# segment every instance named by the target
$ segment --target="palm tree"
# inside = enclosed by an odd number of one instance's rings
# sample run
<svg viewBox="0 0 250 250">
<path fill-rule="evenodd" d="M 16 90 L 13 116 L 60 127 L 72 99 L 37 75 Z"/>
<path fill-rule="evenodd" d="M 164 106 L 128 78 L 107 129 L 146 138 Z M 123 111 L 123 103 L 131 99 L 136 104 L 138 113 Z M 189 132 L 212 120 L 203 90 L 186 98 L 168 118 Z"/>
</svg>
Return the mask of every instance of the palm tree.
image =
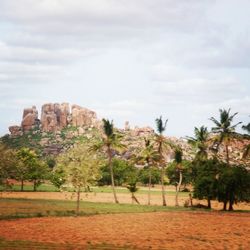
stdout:
<svg viewBox="0 0 250 250">
<path fill-rule="evenodd" d="M 247 131 L 248 134 L 250 134 L 250 123 L 246 124 L 248 125 L 243 125 L 242 128 L 243 130 Z"/>
<path fill-rule="evenodd" d="M 249 144 L 244 147 L 243 158 L 248 158 L 246 157 L 250 156 L 250 144 Z M 243 124 L 242 128 L 244 130 L 250 135 L 250 123 L 248 123 L 248 124 L 244 126 Z"/>
<path fill-rule="evenodd" d="M 158 147 L 159 161 L 159 165 L 161 169 L 161 180 L 162 192 L 163 206 L 166 206 L 165 189 L 164 184 L 165 166 L 164 152 L 163 151 L 166 145 L 166 140 L 164 136 L 163 137 L 163 132 L 165 131 L 168 120 L 168 119 L 163 122 L 162 117 L 161 115 L 159 119 L 158 117 L 155 121 L 156 121 L 156 127 L 158 134 L 156 134 L 156 142 Z"/>
<path fill-rule="evenodd" d="M 176 193 L 175 206 L 179 206 L 178 200 L 178 196 L 182 182 L 183 177 L 182 176 L 182 158 L 183 154 L 181 149 L 179 148 L 178 147 L 175 151 L 175 162 L 177 166 L 176 165 L 177 170 L 179 173 L 179 181 L 176 189 Z"/>
<path fill-rule="evenodd" d="M 152 142 L 153 141 L 148 138 L 144 138 L 144 147 L 139 154 L 139 160 L 143 160 L 146 164 L 144 165 L 147 166 L 149 171 L 149 175 L 148 190 L 148 205 L 150 205 L 151 201 L 151 195 L 152 177 L 151 168 L 156 161 L 159 160 L 159 155 L 157 151 L 157 149 L 156 151 Z"/>
<path fill-rule="evenodd" d="M 194 137 L 186 137 L 188 141 L 188 142 L 196 151 L 196 153 L 195 160 L 202 161 L 207 159 L 208 155 L 207 151 L 208 147 L 207 144 L 209 136 L 209 133 L 207 127 L 203 126 L 202 126 L 199 128 L 195 127 L 194 132 Z"/>
<path fill-rule="evenodd" d="M 226 161 L 228 165 L 229 163 L 229 151 L 228 147 L 230 142 L 230 139 L 233 137 L 235 129 L 241 122 L 236 123 L 238 124 L 232 125 L 232 124 L 234 117 L 238 114 L 237 112 L 232 115 L 230 115 L 230 109 L 227 110 L 223 109 L 219 109 L 220 115 L 220 119 L 218 120 L 213 117 L 210 118 L 210 119 L 216 126 L 212 128 L 212 131 L 217 134 L 219 135 L 217 136 L 219 137 L 215 138 L 215 144 L 217 144 L 216 149 L 216 151 L 218 151 L 218 147 L 222 144 L 224 144 L 226 152 Z"/>
<path fill-rule="evenodd" d="M 119 150 L 125 148 L 125 146 L 120 142 L 121 138 L 119 135 L 114 132 L 113 120 L 111 122 L 107 119 L 103 119 L 103 129 L 104 135 L 102 139 L 99 143 L 96 143 L 92 148 L 91 146 L 91 150 L 97 150 L 104 149 L 108 159 L 108 165 L 110 170 L 111 182 L 112 189 L 114 197 L 115 203 L 119 203 L 118 199 L 117 198 L 115 187 L 114 175 L 112 161 L 113 157 L 115 153 L 115 150 Z"/>
</svg>

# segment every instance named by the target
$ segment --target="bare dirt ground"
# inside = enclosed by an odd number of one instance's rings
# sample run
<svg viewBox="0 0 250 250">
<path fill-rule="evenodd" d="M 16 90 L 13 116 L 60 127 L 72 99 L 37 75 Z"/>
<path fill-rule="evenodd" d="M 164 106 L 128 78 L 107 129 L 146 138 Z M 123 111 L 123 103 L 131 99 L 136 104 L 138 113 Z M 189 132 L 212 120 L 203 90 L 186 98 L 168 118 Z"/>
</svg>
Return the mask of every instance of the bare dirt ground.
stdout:
<svg viewBox="0 0 250 250">
<path fill-rule="evenodd" d="M 76 198 L 73 193 L 67 192 L 1 192 L 0 197 L 7 198 L 17 198 L 40 199 L 48 199 L 69 200 L 75 200 Z M 81 200 L 85 201 L 98 202 L 114 202 L 113 195 L 112 193 L 81 193 Z M 117 195 L 120 203 L 131 203 L 131 195 L 127 193 L 118 193 Z M 158 195 L 151 195 L 151 205 L 162 205 L 162 199 L 160 194 Z M 233 205 L 235 210 L 250 210 L 250 203 L 241 203 Z M 147 204 L 148 198 L 147 194 L 135 194 L 141 204 Z M 167 195 L 167 206 L 175 206 L 175 195 Z M 222 210 L 223 204 L 213 200 L 212 204 L 212 208 L 218 210 Z M 183 197 L 179 196 L 179 206 L 183 206 L 184 202 L 188 200 L 188 197 Z M 200 201 L 194 200 L 194 204 L 201 203 L 206 205 L 206 201 Z"/>
<path fill-rule="evenodd" d="M 122 214 L 104 215 L 98 215 L 86 217 L 40 218 L 22 219 L 6 221 L 1 221 L 0 232 L 0 236 L 7 240 L 22 240 L 36 242 L 46 243 L 77 244 L 75 249 L 87 249 L 89 243 L 96 245 L 104 243 L 119 247 L 127 245 L 129 249 L 231 249 L 250 249 L 250 213 L 244 213 L 199 212 L 160 212 L 158 213 Z"/>
</svg>

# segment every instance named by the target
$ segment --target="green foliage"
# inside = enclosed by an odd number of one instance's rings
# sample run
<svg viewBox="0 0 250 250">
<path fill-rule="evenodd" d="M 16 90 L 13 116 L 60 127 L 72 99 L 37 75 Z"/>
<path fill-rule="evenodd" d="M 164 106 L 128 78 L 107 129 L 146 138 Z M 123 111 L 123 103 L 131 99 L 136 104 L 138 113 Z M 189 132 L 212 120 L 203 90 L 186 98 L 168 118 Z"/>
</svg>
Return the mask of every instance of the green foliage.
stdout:
<svg viewBox="0 0 250 250">
<path fill-rule="evenodd" d="M 214 138 L 214 143 L 213 150 L 218 153 L 218 149 L 221 144 L 225 144 L 226 154 L 226 161 L 228 165 L 229 163 L 229 156 L 228 145 L 231 138 L 235 136 L 234 134 L 235 130 L 235 128 L 242 122 L 239 122 L 233 125 L 232 124 L 234 117 L 239 113 L 235 113 L 232 115 L 230 115 L 230 109 L 226 110 L 225 109 L 221 109 L 219 110 L 220 114 L 220 119 L 218 120 L 213 117 L 209 118 L 215 125 L 216 126 L 212 128 L 212 132 L 217 133 L 215 134 L 219 135 Z"/>
<path fill-rule="evenodd" d="M 54 169 L 51 173 L 50 178 L 51 183 L 56 187 L 59 189 L 66 183 L 66 174 L 62 166 L 59 165 L 59 166 Z"/>
<path fill-rule="evenodd" d="M 238 202 L 245 201 L 250 201 L 250 172 L 243 166 L 235 166 L 227 167 L 229 166 L 224 166 L 224 167 L 220 169 L 220 173 L 218 177 L 218 200 L 223 202 L 225 203 L 229 202 L 229 209 L 232 210 L 233 208 L 233 204 Z"/>
<path fill-rule="evenodd" d="M 36 153 L 33 151 L 27 148 L 21 148 L 21 149 L 17 151 L 17 157 L 18 161 L 16 167 L 15 179 L 23 182 L 24 181 L 26 180 L 33 181 L 34 185 L 34 192 L 38 186 L 42 184 L 43 181 L 49 178 L 49 169 L 46 163 L 39 159 Z"/>
<path fill-rule="evenodd" d="M 114 134 L 113 129 L 114 131 L 113 126 L 113 121 L 110 122 L 108 119 L 104 119 L 102 120 L 103 122 L 103 127 L 105 135 L 109 138 L 111 138 Z"/>
<path fill-rule="evenodd" d="M 166 169 L 166 174 L 168 178 L 169 182 L 169 184 L 176 186 L 178 186 L 177 185 L 179 181 L 179 174 L 180 168 L 177 163 L 178 162 L 173 162 L 169 164 L 168 165 Z M 191 162 L 185 160 L 183 161 L 182 162 L 181 170 L 183 176 L 182 183 L 184 186 L 192 183 L 193 175 Z"/>
<path fill-rule="evenodd" d="M 47 165 L 47 164 L 42 161 L 37 159 L 35 163 L 28 168 L 28 180 L 33 182 L 34 184 L 34 191 L 36 191 L 37 187 L 43 183 L 43 181 L 49 179 L 49 169 Z"/>
<path fill-rule="evenodd" d="M 125 184 L 128 183 L 129 179 L 133 174 L 137 172 L 137 170 L 134 166 L 130 164 L 126 161 L 121 159 L 115 158 L 113 158 L 112 163 L 114 175 L 115 183 L 115 185 L 120 186 Z M 98 181 L 98 185 L 111 185 L 111 181 L 110 170 L 108 165 L 105 165 L 100 168 L 102 178 Z"/>
<path fill-rule="evenodd" d="M 181 164 L 182 163 L 182 159 L 183 153 L 181 149 L 179 148 L 178 147 L 175 151 L 175 161 L 177 164 Z"/>
<path fill-rule="evenodd" d="M 161 177 L 161 173 L 159 169 L 160 168 L 154 167 L 149 167 L 147 166 L 139 170 L 139 174 L 138 181 L 141 183 L 145 185 L 149 183 L 149 178 L 151 172 L 151 185 L 160 184 Z"/>
<path fill-rule="evenodd" d="M 202 161 L 207 159 L 208 155 L 207 151 L 208 147 L 207 144 L 209 136 L 209 133 L 206 126 L 202 126 L 199 128 L 195 127 L 194 132 L 195 137 L 187 137 L 188 143 L 194 148 L 195 152 L 195 158 L 196 160 L 200 160 Z"/>
<path fill-rule="evenodd" d="M 198 198 L 199 199 L 207 199 L 208 201 L 208 207 L 212 206 L 211 205 L 210 202 L 211 200 L 216 198 L 217 197 L 218 177 L 218 173 L 221 163 L 216 159 L 208 159 L 210 160 L 197 162 L 194 166 L 195 171 L 194 186 L 194 197 Z"/>
<path fill-rule="evenodd" d="M 163 122 L 162 117 L 161 115 L 160 117 L 155 120 L 156 124 L 156 127 L 157 131 L 160 135 L 165 131 L 168 120 L 168 119 Z"/>
<path fill-rule="evenodd" d="M 61 186 L 64 182 L 64 180 L 72 185 L 77 190 L 83 187 L 87 187 L 87 186 L 95 183 L 99 178 L 99 170 L 100 160 L 95 154 L 88 152 L 86 145 L 78 144 L 75 147 L 69 150 L 65 153 L 59 156 L 57 160 L 57 165 L 52 175 L 52 179 L 54 179 L 54 182 L 57 187 Z"/>
<path fill-rule="evenodd" d="M 137 185 L 136 182 L 132 182 L 127 185 L 127 189 L 132 193 L 134 193 L 138 191 L 138 189 L 136 185 Z"/>
<path fill-rule="evenodd" d="M 15 173 L 15 168 L 17 160 L 16 156 L 16 152 L 14 150 L 7 148 L 4 144 L 0 144 L 0 185 L 5 185 L 8 189 L 8 178 L 13 178 L 13 177 Z"/>
</svg>

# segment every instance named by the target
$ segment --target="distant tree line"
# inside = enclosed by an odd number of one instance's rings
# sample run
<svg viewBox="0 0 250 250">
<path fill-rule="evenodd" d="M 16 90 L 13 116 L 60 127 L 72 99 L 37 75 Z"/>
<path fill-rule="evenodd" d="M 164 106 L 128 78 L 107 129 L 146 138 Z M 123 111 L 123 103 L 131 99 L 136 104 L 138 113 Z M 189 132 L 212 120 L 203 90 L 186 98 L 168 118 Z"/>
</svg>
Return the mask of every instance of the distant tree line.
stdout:
<svg viewBox="0 0 250 250">
<path fill-rule="evenodd" d="M 139 184 L 148 186 L 148 204 L 151 205 L 151 189 L 153 185 L 160 184 L 162 193 L 162 203 L 164 207 L 168 204 L 165 194 L 165 184 L 174 185 L 176 190 L 175 205 L 179 206 L 178 195 L 181 189 L 192 192 L 193 196 L 198 199 L 206 199 L 208 208 L 211 208 L 211 200 L 217 200 L 223 203 L 224 210 L 232 210 L 235 203 L 250 200 L 250 175 L 248 162 L 250 153 L 250 143 L 244 148 L 242 154 L 243 164 L 232 164 L 229 146 L 234 138 L 240 139 L 235 129 L 240 123 L 233 124 L 233 120 L 237 113 L 230 115 L 230 110 L 222 109 L 220 113 L 219 119 L 210 118 L 214 125 L 210 133 L 205 126 L 195 127 L 193 137 L 187 137 L 186 139 L 193 149 L 193 160 L 187 160 L 183 154 L 183 150 L 180 145 L 175 144 L 168 140 L 163 134 L 166 129 L 168 120 L 163 120 L 161 116 L 156 119 L 156 134 L 144 138 L 144 145 L 136 149 L 128 159 L 124 159 L 120 156 L 127 150 L 123 142 L 123 135 L 115 129 L 112 121 L 103 119 L 103 132 L 101 137 L 95 138 L 86 143 L 76 143 L 73 148 L 55 158 L 41 158 L 34 150 L 27 148 L 22 148 L 18 150 L 9 149 L 4 144 L 0 144 L 0 185 L 5 188 L 11 188 L 10 180 L 14 179 L 21 183 L 20 188 L 22 192 L 25 180 L 32 182 L 34 192 L 45 181 L 49 181 L 59 188 L 70 184 L 75 190 L 77 197 L 77 212 L 79 212 L 80 193 L 83 189 L 88 190 L 91 185 L 111 185 L 115 203 L 119 203 L 115 186 L 126 186 L 131 193 L 132 200 L 139 203 L 135 195 Z M 218 153 L 223 146 L 225 150 L 225 160 L 220 158 Z M 250 124 L 241 126 L 250 135 Z M 187 189 L 192 186 L 193 190 Z"/>
</svg>

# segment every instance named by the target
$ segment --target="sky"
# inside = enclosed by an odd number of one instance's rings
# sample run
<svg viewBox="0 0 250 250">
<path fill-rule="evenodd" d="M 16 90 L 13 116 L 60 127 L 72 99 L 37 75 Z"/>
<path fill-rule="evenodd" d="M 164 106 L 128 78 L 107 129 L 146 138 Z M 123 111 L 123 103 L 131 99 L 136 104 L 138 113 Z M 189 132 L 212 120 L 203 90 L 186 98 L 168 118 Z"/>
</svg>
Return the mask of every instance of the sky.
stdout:
<svg viewBox="0 0 250 250">
<path fill-rule="evenodd" d="M 0 137 L 8 132 L 8 126 L 21 123 L 23 109 L 35 105 L 40 113 L 41 105 L 48 102 L 56 103 L 67 102 L 85 107 L 96 111 L 98 118 L 112 119 L 116 127 L 123 128 L 125 121 L 129 121 L 131 126 L 150 126 L 155 128 L 155 119 L 162 115 L 163 119 L 169 119 L 165 135 L 181 137 L 191 136 L 195 127 L 204 125 L 211 129 L 213 125 L 209 118 L 213 116 L 219 119 L 219 109 L 230 108 L 232 113 L 239 112 L 235 118 L 235 122 L 241 121 L 246 124 L 250 121 L 250 1 L 244 0 L 137 0 L 0 0 Z"/>
</svg>

